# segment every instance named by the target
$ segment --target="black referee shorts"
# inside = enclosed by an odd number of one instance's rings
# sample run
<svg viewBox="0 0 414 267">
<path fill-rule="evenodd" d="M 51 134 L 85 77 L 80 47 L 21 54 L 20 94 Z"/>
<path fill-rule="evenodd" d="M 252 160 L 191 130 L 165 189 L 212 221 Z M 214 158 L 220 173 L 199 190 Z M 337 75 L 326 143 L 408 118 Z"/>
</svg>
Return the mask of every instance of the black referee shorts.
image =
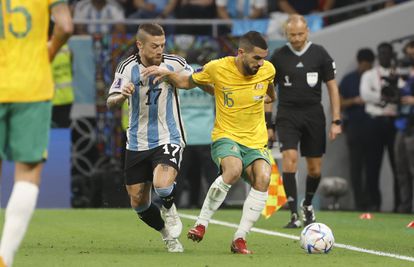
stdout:
<svg viewBox="0 0 414 267">
<path fill-rule="evenodd" d="M 287 107 L 279 106 L 276 119 L 276 131 L 281 151 L 292 149 L 298 150 L 298 144 L 300 144 L 300 151 L 302 156 L 307 157 L 320 157 L 325 153 L 326 147 L 326 126 L 325 117 L 322 105 L 318 104 L 319 105 L 307 106 Z"/>
</svg>

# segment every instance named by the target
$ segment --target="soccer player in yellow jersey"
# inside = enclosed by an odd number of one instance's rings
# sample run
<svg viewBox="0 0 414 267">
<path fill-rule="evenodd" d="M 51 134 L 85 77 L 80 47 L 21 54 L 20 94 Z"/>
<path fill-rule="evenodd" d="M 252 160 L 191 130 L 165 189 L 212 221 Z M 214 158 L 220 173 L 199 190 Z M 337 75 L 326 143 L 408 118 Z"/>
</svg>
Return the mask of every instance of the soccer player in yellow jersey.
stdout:
<svg viewBox="0 0 414 267">
<path fill-rule="evenodd" d="M 0 175 L 1 173 L 1 161 L 5 159 L 15 162 L 14 185 L 6 210 L 4 223 L 0 246 L 0 266 L 12 266 L 15 254 L 25 234 L 32 214 L 35 208 L 43 163 L 46 158 L 51 114 L 51 101 L 54 89 L 51 75 L 50 62 L 56 53 L 69 37 L 73 30 L 72 22 L 68 6 L 61 0 L 11 0 L 0 1 L 0 128 Z M 55 22 L 54 32 L 51 41 L 47 43 L 50 14 Z"/>
<path fill-rule="evenodd" d="M 220 170 L 220 174 L 211 185 L 203 204 L 202 209 L 194 227 L 190 229 L 187 236 L 194 241 L 201 241 L 204 235 L 210 219 L 225 199 L 230 188 L 242 175 L 252 185 L 251 189 L 244 203 L 241 221 L 231 244 L 232 253 L 249 254 L 253 252 L 246 247 L 246 237 L 253 225 L 259 218 L 268 196 L 267 192 L 270 178 L 271 168 L 269 162 L 269 156 L 266 151 L 268 136 L 265 117 L 265 102 L 267 111 L 271 111 L 271 103 L 276 98 L 273 83 L 275 70 L 272 64 L 264 59 L 268 56 L 268 47 L 266 42 L 259 32 L 251 31 L 240 37 L 237 57 L 231 56 L 211 61 L 187 78 L 171 72 L 163 68 L 153 66 L 147 69 L 144 75 L 156 75 L 155 81 L 165 77 L 179 88 L 191 88 L 198 86 L 207 88 L 211 85 L 215 88 L 210 90 L 215 96 L 216 114 L 215 123 L 212 135 L 212 156 Z"/>
</svg>

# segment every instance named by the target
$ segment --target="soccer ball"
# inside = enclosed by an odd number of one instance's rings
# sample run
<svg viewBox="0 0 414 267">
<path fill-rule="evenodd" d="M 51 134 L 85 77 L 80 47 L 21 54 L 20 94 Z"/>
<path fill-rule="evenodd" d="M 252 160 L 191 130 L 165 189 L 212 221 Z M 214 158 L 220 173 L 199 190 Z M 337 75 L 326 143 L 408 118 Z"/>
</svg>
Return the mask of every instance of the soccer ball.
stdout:
<svg viewBox="0 0 414 267">
<path fill-rule="evenodd" d="M 332 248 L 334 244 L 334 237 L 332 232 L 330 228 L 326 225 L 322 223 L 312 223 L 305 227 L 302 231 L 300 237 L 300 242 L 301 246 L 304 250 L 310 254 L 328 253 Z"/>
</svg>

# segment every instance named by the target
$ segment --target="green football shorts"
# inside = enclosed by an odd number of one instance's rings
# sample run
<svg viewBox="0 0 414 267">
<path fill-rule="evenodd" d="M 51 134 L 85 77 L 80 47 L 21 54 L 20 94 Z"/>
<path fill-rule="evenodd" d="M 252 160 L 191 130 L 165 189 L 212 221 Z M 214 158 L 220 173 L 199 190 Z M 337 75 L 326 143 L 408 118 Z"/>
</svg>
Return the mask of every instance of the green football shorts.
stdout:
<svg viewBox="0 0 414 267">
<path fill-rule="evenodd" d="M 221 170 L 220 164 L 222 159 L 228 156 L 233 156 L 238 158 L 242 161 L 243 169 L 243 175 L 242 173 L 243 178 L 247 178 L 244 172 L 245 168 L 246 168 L 257 159 L 263 159 L 271 165 L 269 157 L 270 157 L 267 148 L 255 149 L 249 148 L 234 141 L 230 139 L 226 138 L 221 138 L 212 143 L 212 147 L 211 152 L 213 161 L 214 161 L 220 170 Z"/>
<path fill-rule="evenodd" d="M 31 163 L 39 162 L 47 158 L 47 150 L 51 120 L 51 101 L 45 101 L 41 102 L 9 103 L 0 103 L 0 158 L 3 159 L 16 162 Z"/>
</svg>

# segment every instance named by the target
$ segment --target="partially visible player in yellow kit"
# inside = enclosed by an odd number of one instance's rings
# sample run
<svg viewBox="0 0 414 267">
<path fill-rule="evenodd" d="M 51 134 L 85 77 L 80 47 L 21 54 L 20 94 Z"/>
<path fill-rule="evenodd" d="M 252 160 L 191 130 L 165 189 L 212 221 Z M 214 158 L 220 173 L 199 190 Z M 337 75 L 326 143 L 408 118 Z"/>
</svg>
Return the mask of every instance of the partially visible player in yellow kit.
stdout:
<svg viewBox="0 0 414 267">
<path fill-rule="evenodd" d="M 273 83 L 275 70 L 272 64 L 264 59 L 268 56 L 268 47 L 266 42 L 259 32 L 251 31 L 240 37 L 238 52 L 236 57 L 231 56 L 211 61 L 187 78 L 155 66 L 147 68 L 145 75 L 157 75 L 155 82 L 165 77 L 175 84 L 177 88 L 192 88 L 196 86 L 213 86 L 216 106 L 216 116 L 214 128 L 212 134 L 212 156 L 220 170 L 221 174 L 210 187 L 195 225 L 188 233 L 188 238 L 198 242 L 202 240 L 210 219 L 223 202 L 231 186 L 238 181 L 242 174 L 248 181 L 252 187 L 244 203 L 241 221 L 231 244 L 232 253 L 249 254 L 253 253 L 246 247 L 246 237 L 253 225 L 259 218 L 266 201 L 271 169 L 266 148 L 268 139 L 268 134 L 265 117 L 265 102 L 267 111 L 271 111 L 271 103 L 276 98 Z"/>
<path fill-rule="evenodd" d="M 69 9 L 64 0 L 0 0 L 0 129 L 0 175 L 1 173 L 1 163 L 3 159 L 15 162 L 14 183 L 13 189 L 7 205 L 0 247 L 0 266 L 12 266 L 14 257 L 25 234 L 31 217 L 36 205 L 42 168 L 47 155 L 47 148 L 51 118 L 51 101 L 54 89 L 51 72 L 50 62 L 63 44 L 67 41 L 73 30 L 72 20 Z M 48 30 L 51 14 L 55 23 L 54 32 L 51 40 L 48 44 Z"/>
</svg>

